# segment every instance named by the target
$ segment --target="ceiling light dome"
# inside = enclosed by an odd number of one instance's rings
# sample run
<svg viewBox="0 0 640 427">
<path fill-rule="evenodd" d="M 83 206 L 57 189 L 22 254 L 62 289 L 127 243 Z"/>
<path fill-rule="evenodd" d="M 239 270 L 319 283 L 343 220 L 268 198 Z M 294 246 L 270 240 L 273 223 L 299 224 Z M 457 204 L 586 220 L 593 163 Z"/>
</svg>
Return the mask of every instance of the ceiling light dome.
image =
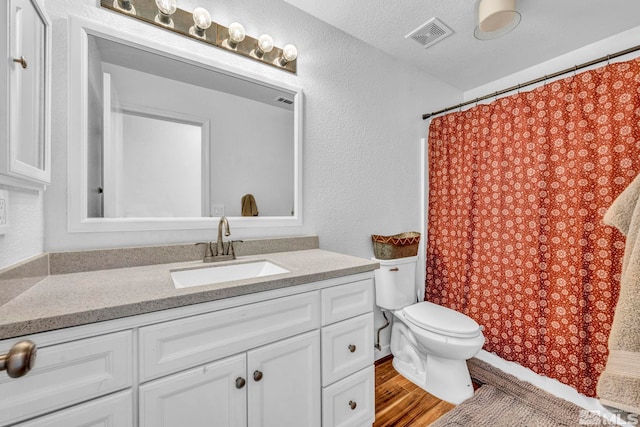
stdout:
<svg viewBox="0 0 640 427">
<path fill-rule="evenodd" d="M 474 32 L 475 39 L 484 40 L 488 40 L 500 37 L 510 32 L 520 23 L 521 17 L 520 13 L 516 9 L 516 0 L 480 0 L 478 4 L 478 25 Z"/>
</svg>

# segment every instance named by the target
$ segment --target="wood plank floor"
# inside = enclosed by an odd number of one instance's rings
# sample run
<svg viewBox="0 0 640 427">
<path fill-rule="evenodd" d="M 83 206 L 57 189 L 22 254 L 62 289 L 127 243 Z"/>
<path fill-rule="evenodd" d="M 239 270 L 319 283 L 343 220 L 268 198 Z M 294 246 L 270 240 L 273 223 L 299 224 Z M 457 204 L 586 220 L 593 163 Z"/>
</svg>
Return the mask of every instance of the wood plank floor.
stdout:
<svg viewBox="0 0 640 427">
<path fill-rule="evenodd" d="M 392 359 L 388 358 L 377 362 L 375 368 L 375 377 L 376 419 L 373 427 L 422 427 L 427 426 L 456 406 L 436 398 L 401 376 L 392 366 Z"/>
</svg>

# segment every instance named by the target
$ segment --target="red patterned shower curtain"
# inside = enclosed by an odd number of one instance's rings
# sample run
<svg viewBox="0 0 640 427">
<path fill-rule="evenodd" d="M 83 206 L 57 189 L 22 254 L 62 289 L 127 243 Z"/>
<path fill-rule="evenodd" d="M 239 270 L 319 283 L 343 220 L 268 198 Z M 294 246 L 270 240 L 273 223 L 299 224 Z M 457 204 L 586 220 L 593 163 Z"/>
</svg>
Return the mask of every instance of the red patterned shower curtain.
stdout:
<svg viewBox="0 0 640 427">
<path fill-rule="evenodd" d="M 603 67 L 545 85 L 532 91 L 503 98 L 492 103 L 433 119 L 429 131 L 429 189 L 426 300 L 463 312 L 485 327 L 485 350 L 570 385 L 588 396 L 594 396 L 597 380 L 604 367 L 608 353 L 607 342 L 618 295 L 624 237 L 616 230 L 601 223 L 603 214 L 615 199 L 640 171 L 640 59 Z"/>
</svg>

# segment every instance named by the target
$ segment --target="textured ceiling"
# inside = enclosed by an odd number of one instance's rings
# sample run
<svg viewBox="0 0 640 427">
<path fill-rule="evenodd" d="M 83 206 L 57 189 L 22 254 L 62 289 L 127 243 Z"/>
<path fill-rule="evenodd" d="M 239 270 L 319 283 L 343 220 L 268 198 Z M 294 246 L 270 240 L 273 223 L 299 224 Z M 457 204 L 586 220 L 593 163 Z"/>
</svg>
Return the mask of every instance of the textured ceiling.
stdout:
<svg viewBox="0 0 640 427">
<path fill-rule="evenodd" d="M 283 0 L 288 3 L 387 53 L 401 61 L 413 65 L 461 90 L 468 90 L 640 25 L 640 0 L 520 0 L 518 8 L 522 16 L 521 24 L 510 33 L 498 39 L 487 41 L 476 40 L 473 35 L 477 13 L 477 0 L 403 0 L 396 2 L 381 0 Z M 453 30 L 454 34 L 427 49 L 405 36 L 433 17 L 437 17 Z"/>
</svg>

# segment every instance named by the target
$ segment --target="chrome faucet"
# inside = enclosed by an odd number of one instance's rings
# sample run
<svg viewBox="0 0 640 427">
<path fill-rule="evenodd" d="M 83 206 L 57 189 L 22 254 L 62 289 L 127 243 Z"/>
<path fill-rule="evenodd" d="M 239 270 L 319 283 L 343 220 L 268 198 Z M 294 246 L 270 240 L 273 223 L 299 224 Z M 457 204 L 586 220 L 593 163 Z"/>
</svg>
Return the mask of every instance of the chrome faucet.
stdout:
<svg viewBox="0 0 640 427">
<path fill-rule="evenodd" d="M 224 245 L 222 234 L 222 229 L 224 225 L 225 231 L 225 236 L 230 236 L 230 230 L 228 221 L 226 217 L 222 216 L 219 221 L 218 226 L 217 243 L 215 256 L 229 255 L 225 254 Z"/>
</svg>

